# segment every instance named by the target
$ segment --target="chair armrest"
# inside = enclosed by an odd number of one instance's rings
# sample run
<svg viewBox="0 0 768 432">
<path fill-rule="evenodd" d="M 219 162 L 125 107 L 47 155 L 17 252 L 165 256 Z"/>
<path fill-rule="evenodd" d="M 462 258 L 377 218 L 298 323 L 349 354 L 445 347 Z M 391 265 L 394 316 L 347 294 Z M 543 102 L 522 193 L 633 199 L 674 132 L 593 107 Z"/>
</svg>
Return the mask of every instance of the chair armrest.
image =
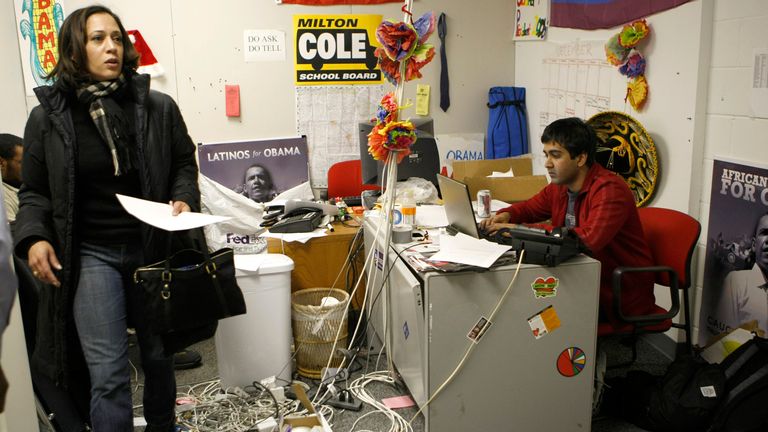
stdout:
<svg viewBox="0 0 768 432">
<path fill-rule="evenodd" d="M 618 267 L 614 270 L 612 279 L 613 301 L 613 306 L 619 318 L 624 321 L 632 323 L 653 323 L 672 318 L 678 314 L 680 306 L 678 279 L 677 273 L 672 267 L 666 266 L 648 266 L 646 267 Z M 670 282 L 669 288 L 672 303 L 668 312 L 664 314 L 638 315 L 627 316 L 622 312 L 621 303 L 622 277 L 625 273 L 660 273 L 662 272 L 668 273 Z"/>
</svg>

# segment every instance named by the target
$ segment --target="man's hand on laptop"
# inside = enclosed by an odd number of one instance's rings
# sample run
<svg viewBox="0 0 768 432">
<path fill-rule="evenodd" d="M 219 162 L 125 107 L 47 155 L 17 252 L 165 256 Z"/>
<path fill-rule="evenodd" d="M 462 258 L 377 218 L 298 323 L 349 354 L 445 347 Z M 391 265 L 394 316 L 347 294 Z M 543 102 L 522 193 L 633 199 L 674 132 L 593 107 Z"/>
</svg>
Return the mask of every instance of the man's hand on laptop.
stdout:
<svg viewBox="0 0 768 432">
<path fill-rule="evenodd" d="M 512 228 L 517 225 L 508 223 L 510 219 L 510 213 L 506 212 L 500 212 L 489 218 L 481 220 L 479 225 L 480 229 L 484 235 L 492 235 L 496 233 L 499 229 L 504 228 Z"/>
</svg>

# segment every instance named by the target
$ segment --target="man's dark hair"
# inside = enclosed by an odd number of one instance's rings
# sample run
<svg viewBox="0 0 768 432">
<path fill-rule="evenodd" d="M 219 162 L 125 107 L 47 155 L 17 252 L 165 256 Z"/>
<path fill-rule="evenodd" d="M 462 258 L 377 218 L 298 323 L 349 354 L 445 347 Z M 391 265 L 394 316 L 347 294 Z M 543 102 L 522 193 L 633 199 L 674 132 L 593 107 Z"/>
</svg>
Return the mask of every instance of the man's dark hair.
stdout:
<svg viewBox="0 0 768 432">
<path fill-rule="evenodd" d="M 592 127 L 579 118 L 572 117 L 557 120 L 549 124 L 542 133 L 541 140 L 542 143 L 550 143 L 555 142 L 559 144 L 568 151 L 571 158 L 575 158 L 583 153 L 588 157 L 586 163 L 588 167 L 594 163 L 597 137 Z"/>
<path fill-rule="evenodd" d="M 23 142 L 21 138 L 17 136 L 10 134 L 0 134 L 0 158 L 9 160 L 14 158 L 16 153 L 16 146 L 23 146 Z"/>
<path fill-rule="evenodd" d="M 139 56 L 118 16 L 105 6 L 97 5 L 82 8 L 71 12 L 64 22 L 59 32 L 58 49 L 58 61 L 54 68 L 45 78 L 50 79 L 55 79 L 58 85 L 71 89 L 75 89 L 92 80 L 87 70 L 87 53 L 85 48 L 87 41 L 87 21 L 90 16 L 99 13 L 107 13 L 114 18 L 120 30 L 123 43 L 123 55 L 122 64 L 123 72 L 131 73 L 137 69 L 139 61 Z"/>
</svg>

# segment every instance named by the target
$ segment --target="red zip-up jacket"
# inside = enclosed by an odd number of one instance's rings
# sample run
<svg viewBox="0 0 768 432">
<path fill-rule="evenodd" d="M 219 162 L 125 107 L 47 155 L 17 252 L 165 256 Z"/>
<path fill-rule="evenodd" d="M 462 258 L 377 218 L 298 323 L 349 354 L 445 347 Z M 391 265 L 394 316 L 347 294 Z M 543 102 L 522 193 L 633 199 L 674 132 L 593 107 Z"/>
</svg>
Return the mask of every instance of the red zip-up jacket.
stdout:
<svg viewBox="0 0 768 432">
<path fill-rule="evenodd" d="M 601 262 L 600 295 L 600 318 L 616 323 L 612 304 L 613 298 L 611 283 L 612 273 L 617 266 L 653 266 L 650 250 L 647 245 L 631 191 L 621 177 L 595 163 L 590 168 L 575 203 L 576 225 L 572 230 L 589 249 L 589 255 Z M 567 186 L 550 184 L 529 200 L 512 205 L 499 211 L 511 214 L 510 223 L 533 223 L 550 220 L 554 227 L 564 227 L 568 201 Z M 624 277 L 621 297 L 624 314 L 635 315 L 652 312 L 655 301 L 653 286 L 653 275 L 645 273 L 634 273 Z"/>
</svg>

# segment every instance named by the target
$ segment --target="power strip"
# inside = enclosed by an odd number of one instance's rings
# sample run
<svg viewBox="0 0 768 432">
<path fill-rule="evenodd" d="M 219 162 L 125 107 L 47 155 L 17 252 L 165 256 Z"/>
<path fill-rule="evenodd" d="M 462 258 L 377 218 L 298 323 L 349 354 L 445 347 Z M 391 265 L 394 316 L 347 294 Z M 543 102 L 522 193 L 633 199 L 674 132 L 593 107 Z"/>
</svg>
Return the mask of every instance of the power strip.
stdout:
<svg viewBox="0 0 768 432">
<path fill-rule="evenodd" d="M 346 389 L 330 399 L 325 403 L 335 408 L 347 410 L 358 411 L 362 410 L 362 401 L 356 398 L 350 393 Z"/>
</svg>

